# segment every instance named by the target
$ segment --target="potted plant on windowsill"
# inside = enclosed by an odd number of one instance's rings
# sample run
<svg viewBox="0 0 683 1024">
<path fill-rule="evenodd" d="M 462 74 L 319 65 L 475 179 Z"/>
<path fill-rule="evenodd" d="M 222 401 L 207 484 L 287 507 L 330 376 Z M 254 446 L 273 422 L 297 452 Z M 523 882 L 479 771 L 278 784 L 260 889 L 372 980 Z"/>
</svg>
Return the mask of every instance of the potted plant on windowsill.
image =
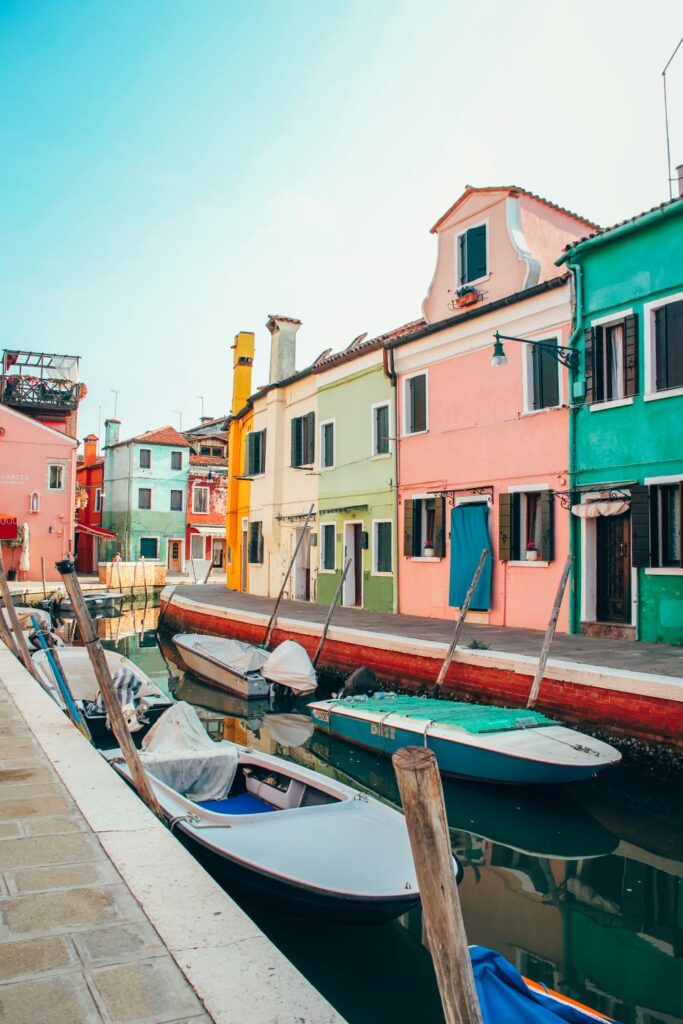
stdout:
<svg viewBox="0 0 683 1024">
<path fill-rule="evenodd" d="M 536 545 L 532 541 L 526 545 L 526 561 L 534 561 L 538 559 L 539 555 Z"/>
<path fill-rule="evenodd" d="M 434 557 L 435 552 L 433 546 L 425 546 L 423 554 L 424 556 L 429 558 Z"/>
<path fill-rule="evenodd" d="M 464 285 L 456 290 L 456 305 L 459 307 L 465 307 L 475 304 L 479 299 L 481 297 L 478 289 L 470 285 Z"/>
</svg>

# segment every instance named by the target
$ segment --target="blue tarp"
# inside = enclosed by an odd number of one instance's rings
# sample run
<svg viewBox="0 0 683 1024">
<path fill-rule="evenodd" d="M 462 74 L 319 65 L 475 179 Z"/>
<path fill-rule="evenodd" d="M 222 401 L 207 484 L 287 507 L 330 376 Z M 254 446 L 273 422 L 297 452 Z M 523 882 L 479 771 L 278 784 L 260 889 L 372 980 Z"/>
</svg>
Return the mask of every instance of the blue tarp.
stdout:
<svg viewBox="0 0 683 1024">
<path fill-rule="evenodd" d="M 461 608 L 473 577 L 483 548 L 487 548 L 489 552 L 470 606 L 474 610 L 489 610 L 491 601 L 491 551 L 488 526 L 489 512 L 489 504 L 463 504 L 453 508 L 451 515 L 451 548 L 449 606 Z"/>
<path fill-rule="evenodd" d="M 563 1003 L 550 996 L 529 989 L 518 971 L 499 954 L 484 947 L 472 946 L 470 951 L 476 986 L 484 1024 L 557 1024 L 558 1020 L 575 1024 L 595 1024 L 596 1017 L 582 1011 L 578 1007 Z"/>
</svg>

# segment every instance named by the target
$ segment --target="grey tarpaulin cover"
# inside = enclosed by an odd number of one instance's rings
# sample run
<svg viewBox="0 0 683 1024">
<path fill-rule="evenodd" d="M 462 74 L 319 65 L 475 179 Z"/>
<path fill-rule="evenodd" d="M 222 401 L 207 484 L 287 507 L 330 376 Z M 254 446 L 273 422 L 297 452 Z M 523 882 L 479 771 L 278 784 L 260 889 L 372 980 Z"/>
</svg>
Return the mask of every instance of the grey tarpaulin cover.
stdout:
<svg viewBox="0 0 683 1024">
<path fill-rule="evenodd" d="M 178 702 L 163 714 L 142 741 L 141 759 L 144 766 L 151 774 L 169 787 L 195 801 L 207 801 L 225 797 L 233 782 L 238 762 L 238 752 L 235 746 L 224 741 L 217 743 L 209 738 L 194 708 L 186 702 Z"/>
<path fill-rule="evenodd" d="M 233 639 L 207 636 L 196 640 L 194 646 L 196 651 L 203 652 L 207 655 L 241 673 L 259 672 L 268 657 L 268 652 L 247 643 Z"/>
<path fill-rule="evenodd" d="M 316 689 L 317 681 L 316 672 L 306 651 L 301 645 L 291 640 L 286 640 L 280 644 L 264 663 L 261 671 L 264 677 L 272 682 L 276 682 L 288 687 L 295 692 L 304 694 L 312 692 Z"/>
</svg>

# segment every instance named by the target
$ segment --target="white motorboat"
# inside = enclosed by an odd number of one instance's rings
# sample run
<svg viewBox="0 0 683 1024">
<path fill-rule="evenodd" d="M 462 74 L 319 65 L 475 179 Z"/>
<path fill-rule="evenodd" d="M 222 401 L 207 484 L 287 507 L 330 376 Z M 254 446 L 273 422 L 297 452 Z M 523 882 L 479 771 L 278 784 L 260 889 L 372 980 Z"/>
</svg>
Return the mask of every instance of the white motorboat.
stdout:
<svg viewBox="0 0 683 1024">
<path fill-rule="evenodd" d="M 220 868 L 243 887 L 268 898 L 285 900 L 292 910 L 356 922 L 380 922 L 398 917 L 418 902 L 419 894 L 407 830 L 401 813 L 340 782 L 274 756 L 225 741 L 213 742 L 207 735 L 193 707 L 181 701 L 168 711 L 143 740 L 141 760 L 168 823 L 220 860 Z M 103 751 L 103 755 L 127 781 L 131 781 L 128 767 L 118 751 Z M 456 875 L 461 871 L 454 860 Z"/>
<path fill-rule="evenodd" d="M 297 695 L 311 694 L 316 688 L 317 682 L 315 671 L 304 648 L 293 641 L 285 641 L 271 653 L 258 647 L 239 640 L 199 634 L 175 634 L 173 640 L 187 668 L 192 672 L 215 687 L 248 699 L 264 698 L 270 694 L 272 683 L 279 684 Z"/>
<path fill-rule="evenodd" d="M 65 646 L 58 649 L 59 663 L 75 702 L 85 719 L 93 739 L 111 736 L 106 724 L 106 715 L 104 711 L 94 709 L 100 689 L 91 664 L 88 652 L 85 648 Z M 129 669 L 140 682 L 140 687 L 136 695 L 136 706 L 144 705 L 144 717 L 151 726 L 174 702 L 139 668 L 119 652 L 104 650 L 105 655 L 112 677 L 122 669 Z M 62 709 L 64 703 L 50 663 L 49 651 L 43 649 L 33 653 L 32 658 L 47 688 Z"/>
</svg>

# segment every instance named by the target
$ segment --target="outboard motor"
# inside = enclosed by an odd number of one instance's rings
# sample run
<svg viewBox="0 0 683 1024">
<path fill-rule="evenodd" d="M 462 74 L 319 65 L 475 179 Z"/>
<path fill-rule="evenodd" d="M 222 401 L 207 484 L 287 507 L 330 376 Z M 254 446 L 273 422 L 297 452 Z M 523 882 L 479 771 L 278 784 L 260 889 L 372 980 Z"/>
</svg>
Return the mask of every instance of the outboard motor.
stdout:
<svg viewBox="0 0 683 1024">
<path fill-rule="evenodd" d="M 344 684 L 339 694 L 339 698 L 350 696 L 356 696 L 364 694 L 373 693 L 380 689 L 380 685 L 373 670 L 364 665 L 349 675 Z"/>
</svg>

